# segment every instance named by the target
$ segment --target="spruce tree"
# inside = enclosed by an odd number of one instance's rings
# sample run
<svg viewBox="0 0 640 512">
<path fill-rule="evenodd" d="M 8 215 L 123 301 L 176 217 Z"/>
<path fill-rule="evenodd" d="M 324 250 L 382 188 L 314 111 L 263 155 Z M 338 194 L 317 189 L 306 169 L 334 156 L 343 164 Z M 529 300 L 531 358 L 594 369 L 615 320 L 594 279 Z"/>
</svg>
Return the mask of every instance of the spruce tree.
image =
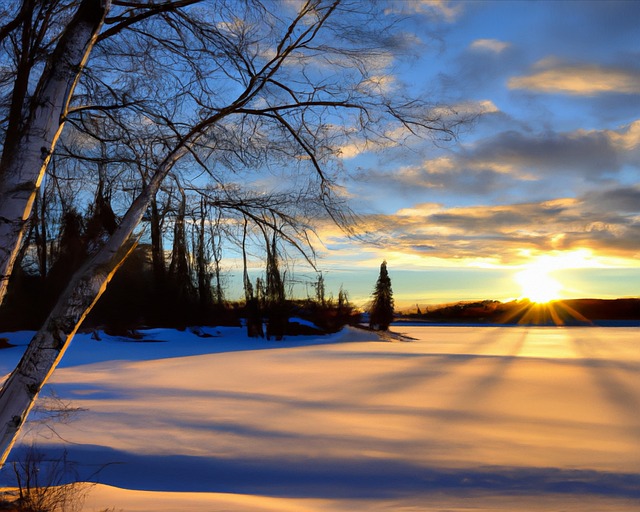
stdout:
<svg viewBox="0 0 640 512">
<path fill-rule="evenodd" d="M 393 319 L 394 305 L 391 283 L 387 270 L 387 262 L 383 261 L 380 268 L 380 273 L 373 294 L 373 298 L 370 309 L 370 328 L 377 330 L 387 330 Z"/>
</svg>

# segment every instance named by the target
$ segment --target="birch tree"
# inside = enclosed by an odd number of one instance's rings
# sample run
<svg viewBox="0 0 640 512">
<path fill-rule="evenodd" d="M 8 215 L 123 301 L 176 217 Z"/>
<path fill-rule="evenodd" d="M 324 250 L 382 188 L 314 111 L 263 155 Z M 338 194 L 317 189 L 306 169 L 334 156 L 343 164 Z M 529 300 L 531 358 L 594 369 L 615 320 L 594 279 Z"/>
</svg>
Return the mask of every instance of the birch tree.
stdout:
<svg viewBox="0 0 640 512">
<path fill-rule="evenodd" d="M 184 0 L 134 3 L 122 0 L 83 0 L 76 2 L 22 0 L 16 13 L 5 7 L 0 13 L 0 34 L 2 73 L 0 77 L 0 90 L 5 98 L 5 111 L 2 118 L 3 144 L 0 159 L 0 306 L 4 300 L 8 283 L 37 193 L 70 111 L 73 94 L 85 68 L 87 61 L 99 38 L 106 39 L 143 20 L 201 0 Z M 120 7 L 111 18 L 107 18 L 113 4 Z M 100 32 L 106 21 L 108 29 Z"/>
<path fill-rule="evenodd" d="M 117 228 L 75 275 L 0 391 L 0 464 L 4 464 L 19 431 L 44 384 L 55 368 L 80 325 L 140 237 L 136 229 L 170 172 L 200 174 L 221 185 L 241 181 L 244 174 L 285 170 L 294 187 L 304 185 L 327 216 L 344 225 L 345 215 L 334 188 L 341 169 L 338 158 L 343 147 L 354 142 L 362 144 L 390 143 L 394 137 L 435 133 L 450 136 L 458 120 L 446 109 L 418 99 L 407 99 L 395 90 L 389 97 L 369 69 L 383 52 L 378 43 L 384 28 L 371 15 L 385 15 L 384 8 L 375 13 L 367 2 L 311 0 L 297 4 L 289 2 L 225 1 L 203 2 L 201 10 L 164 9 L 194 2 L 149 3 L 147 11 L 136 10 L 137 3 L 112 0 L 126 11 L 111 21 L 113 26 L 98 33 L 109 2 L 82 0 L 81 5 L 99 3 L 102 14 L 91 34 L 80 63 L 70 67 L 76 72 L 71 87 L 79 80 L 87 99 L 96 88 L 114 97 L 116 108 L 91 108 L 80 106 L 68 111 L 70 91 L 60 101 L 60 112 L 90 139 L 100 139 L 84 121 L 96 111 L 128 121 L 131 130 L 153 130 L 158 139 L 150 147 L 148 175 L 136 184 L 134 198 L 124 212 Z M 136 100 L 118 92 L 118 82 L 133 82 L 143 93 L 156 86 L 162 97 Z M 90 72 L 77 76 L 91 46 L 100 53 Z M 3 213 L 4 225 L 23 227 L 29 207 L 21 211 L 19 220 L 14 207 L 14 221 Z M 41 170 L 48 160 L 62 123 L 59 117 L 54 139 L 39 155 Z M 260 217 L 238 202 L 231 206 L 246 218 Z M 110 47 L 114 35 L 121 35 L 118 47 Z M 6 237 L 8 248 L 21 234 Z M 42 177 L 40 173 L 28 188 L 37 187 Z M 21 173 L 3 171 L 3 180 Z"/>
<path fill-rule="evenodd" d="M 18 62 L 10 103 L 0 167 L 0 305 L 5 295 L 8 282 L 36 195 L 48 163 L 60 135 L 71 97 L 79 76 L 96 39 L 110 5 L 108 0 L 83 0 L 59 36 L 56 46 L 49 56 L 32 97 L 29 97 L 29 88 L 36 63 L 36 53 L 47 32 L 46 18 L 51 12 L 44 12 L 47 8 L 45 4 L 31 0 L 23 0 L 20 9 L 13 19 L 0 28 L 0 37 L 9 39 L 14 31 L 18 32 L 15 39 L 20 41 L 15 55 Z"/>
</svg>

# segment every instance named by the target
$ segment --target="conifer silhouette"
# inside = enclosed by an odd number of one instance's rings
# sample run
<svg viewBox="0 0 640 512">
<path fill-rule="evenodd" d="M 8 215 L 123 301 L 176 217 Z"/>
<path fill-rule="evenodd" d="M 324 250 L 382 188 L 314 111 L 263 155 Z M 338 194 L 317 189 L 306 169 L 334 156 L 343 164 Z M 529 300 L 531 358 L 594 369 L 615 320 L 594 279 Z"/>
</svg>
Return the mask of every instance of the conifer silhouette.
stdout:
<svg viewBox="0 0 640 512">
<path fill-rule="evenodd" d="M 393 294 L 390 279 L 387 270 L 387 263 L 385 259 L 381 264 L 379 276 L 373 294 L 373 298 L 370 309 L 370 328 L 377 330 L 387 330 L 393 319 L 394 305 Z"/>
</svg>

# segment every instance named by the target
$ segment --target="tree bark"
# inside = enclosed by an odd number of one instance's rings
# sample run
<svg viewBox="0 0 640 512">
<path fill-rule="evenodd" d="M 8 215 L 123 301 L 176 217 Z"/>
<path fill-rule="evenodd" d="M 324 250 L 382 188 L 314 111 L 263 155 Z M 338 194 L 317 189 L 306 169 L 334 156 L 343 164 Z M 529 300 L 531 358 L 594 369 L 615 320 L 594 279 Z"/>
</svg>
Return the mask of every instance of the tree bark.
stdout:
<svg viewBox="0 0 640 512">
<path fill-rule="evenodd" d="M 28 107 L 27 119 L 14 143 L 5 144 L 0 162 L 0 305 L 5 297 L 8 280 L 14 265 L 38 189 L 51 156 L 63 127 L 70 99 L 81 72 L 94 45 L 106 14 L 110 7 L 110 0 L 82 0 L 75 14 L 66 27 L 41 76 L 34 95 Z"/>
<path fill-rule="evenodd" d="M 76 275 L 39 332 L 35 335 L 18 365 L 8 378 L 0 392 L 0 468 L 4 464 L 16 440 L 21 427 L 33 406 L 42 387 L 57 366 L 77 330 L 103 292 L 111 278 L 135 245 L 130 243 L 128 250 L 122 249 L 105 257 L 95 259 Z"/>
<path fill-rule="evenodd" d="M 25 354 L 0 391 L 0 469 L 5 462 L 16 440 L 21 427 L 33 406 L 42 387 L 56 367 L 81 324 L 105 290 L 108 283 L 135 245 L 128 242 L 165 177 L 174 164 L 188 152 L 186 145 L 182 145 L 168 156 L 145 188 L 132 204 L 114 233 L 92 259 L 76 272 L 42 327 L 30 342 Z"/>
<path fill-rule="evenodd" d="M 150 227 L 151 245 L 152 263 L 154 279 L 155 284 L 163 288 L 166 270 L 161 226 L 164 213 L 161 215 L 158 208 L 157 200 L 154 196 L 150 204 L 150 217 L 149 221 Z"/>
</svg>

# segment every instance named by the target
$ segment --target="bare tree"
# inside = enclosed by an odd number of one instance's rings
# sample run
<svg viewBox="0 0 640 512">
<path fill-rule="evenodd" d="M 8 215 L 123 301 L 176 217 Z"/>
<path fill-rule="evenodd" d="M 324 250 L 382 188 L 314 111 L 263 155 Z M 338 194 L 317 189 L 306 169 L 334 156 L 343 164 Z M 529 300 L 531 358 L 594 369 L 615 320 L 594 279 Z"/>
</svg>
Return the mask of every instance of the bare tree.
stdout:
<svg viewBox="0 0 640 512">
<path fill-rule="evenodd" d="M 210 234 L 211 256 L 211 260 L 213 264 L 213 299 L 217 307 L 224 306 L 225 296 L 221 264 L 222 260 L 222 252 L 223 234 L 221 230 L 222 212 L 218 211 L 211 224 Z"/>
<path fill-rule="evenodd" d="M 221 264 L 222 264 L 222 248 L 224 236 L 222 225 L 222 210 L 209 208 L 205 196 L 200 196 L 199 219 L 193 219 L 199 223 L 196 236 L 197 240 L 195 251 L 198 270 L 197 271 L 198 293 L 202 311 L 206 311 L 213 303 L 219 311 L 224 305 L 225 296 Z M 207 224 L 210 229 L 206 230 Z"/>
<path fill-rule="evenodd" d="M 406 100 L 395 90 L 389 99 L 369 71 L 369 65 L 382 52 L 377 42 L 383 29 L 367 2 L 308 0 L 292 11 L 293 3 L 284 2 L 275 7 L 252 1 L 217 2 L 186 10 L 173 7 L 193 2 L 149 3 L 145 10 L 117 0 L 124 13 L 109 20 L 111 27 L 98 34 L 99 24 L 91 33 L 90 43 L 98 41 L 91 69 L 79 77 L 79 99 L 90 100 L 94 89 L 113 99 L 113 105 L 79 105 L 68 112 L 69 91 L 60 110 L 88 140 L 106 142 L 113 151 L 113 166 L 123 145 L 86 120 L 94 117 L 156 138 L 147 148 L 145 177 L 132 184 L 132 201 L 125 207 L 119 224 L 106 241 L 77 272 L 0 391 L 0 464 L 4 463 L 19 430 L 47 378 L 55 368 L 80 325 L 142 234 L 134 233 L 169 173 L 199 173 L 222 185 L 259 171 L 272 172 L 285 168 L 294 188 L 304 183 L 305 199 L 313 198 L 333 220 L 344 225 L 346 218 L 333 188 L 340 169 L 337 159 L 343 146 L 354 141 L 374 143 L 392 140 L 391 133 L 453 133 L 447 111 L 420 100 Z M 292 243 L 307 239 L 308 231 L 282 207 L 292 200 L 289 193 L 272 193 L 266 201 L 259 194 L 248 200 L 226 196 L 211 205 L 239 213 L 263 226 L 272 225 Z M 162 93 L 156 100 L 130 99 L 127 94 L 147 95 L 150 91 Z M 22 228 L 26 210 L 22 208 L 20 221 L 4 223 Z M 290 233 L 281 228 L 283 218 L 290 218 Z M 131 169 L 131 156 L 116 164 Z M 47 156 L 40 160 L 46 164 L 53 145 L 47 145 Z M 3 179 L 16 173 L 3 170 Z M 117 88 L 120 79 L 127 87 Z M 11 213 L 17 219 L 18 206 Z M 82 0 L 83 5 L 98 0 Z"/>
</svg>

